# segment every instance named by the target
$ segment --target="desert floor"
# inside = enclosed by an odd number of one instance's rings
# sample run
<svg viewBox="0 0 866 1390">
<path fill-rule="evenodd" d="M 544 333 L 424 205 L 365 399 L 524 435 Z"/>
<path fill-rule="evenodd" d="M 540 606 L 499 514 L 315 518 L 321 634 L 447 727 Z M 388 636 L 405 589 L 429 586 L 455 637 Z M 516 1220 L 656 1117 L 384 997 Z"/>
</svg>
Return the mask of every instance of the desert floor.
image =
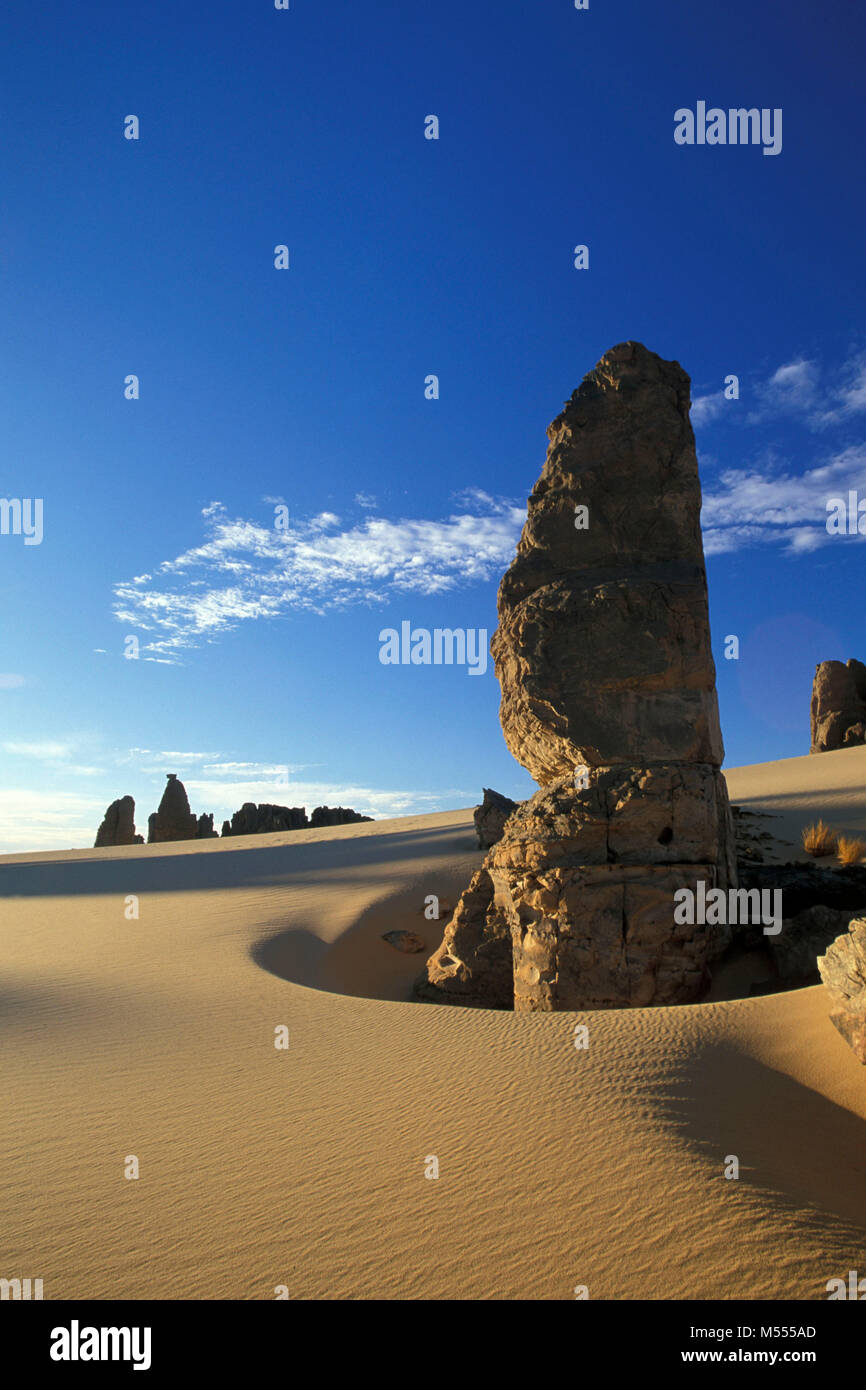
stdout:
<svg viewBox="0 0 866 1390">
<path fill-rule="evenodd" d="M 424 920 L 424 898 L 433 893 L 451 907 L 479 859 L 469 811 L 225 841 L 21 855 L 0 859 L 0 1087 L 0 1276 L 43 1278 L 45 1298 L 272 1299 L 283 1284 L 292 1298 L 571 1299 L 579 1284 L 595 1299 L 826 1298 L 826 1280 L 863 1265 L 866 1236 L 866 1072 L 830 1024 L 824 988 L 670 1009 L 528 1016 L 409 1003 L 408 988 L 427 955 L 403 955 L 381 940 L 383 931 L 406 926 L 435 948 L 444 923 Z M 800 827 L 819 814 L 841 829 L 866 833 L 865 747 L 727 772 L 733 801 L 771 814 L 778 855 L 794 858 Z M 578 1021 L 589 1024 L 589 1050 L 573 1046 Z M 739 1181 L 722 1176 L 728 1154 L 740 1158 Z M 289 1048 L 275 1049 L 275 1028 L 289 1028 Z M 129 1155 L 139 1159 L 139 1179 L 123 1176 Z M 438 1157 L 439 1179 L 423 1176 L 429 1155 Z M 126 917 L 128 895 L 139 898 L 139 920 Z"/>
</svg>

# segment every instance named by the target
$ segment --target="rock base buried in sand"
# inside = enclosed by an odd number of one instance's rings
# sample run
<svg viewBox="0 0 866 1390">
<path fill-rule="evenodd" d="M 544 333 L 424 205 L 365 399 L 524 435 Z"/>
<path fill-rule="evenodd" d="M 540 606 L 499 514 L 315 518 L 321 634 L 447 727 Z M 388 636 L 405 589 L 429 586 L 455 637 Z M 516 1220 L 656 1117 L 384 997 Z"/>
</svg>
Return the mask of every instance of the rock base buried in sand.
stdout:
<svg viewBox="0 0 866 1390">
<path fill-rule="evenodd" d="M 712 767 L 672 764 L 641 769 L 617 767 L 588 769 L 588 785 L 577 790 L 570 779 L 559 779 L 518 808 L 465 893 L 416 991 L 419 997 L 466 1005 L 513 1008 L 519 1012 L 577 1010 L 691 1002 L 701 997 L 709 983 L 708 965 L 729 945 L 730 929 L 724 925 L 675 925 L 673 915 L 675 890 L 703 881 L 709 889 L 734 884 L 726 791 L 720 771 Z"/>
<path fill-rule="evenodd" d="M 849 924 L 848 933 L 839 936 L 818 960 L 818 968 L 832 1001 L 830 1019 L 862 1064 L 866 1065 L 866 919 L 858 918 Z"/>
</svg>

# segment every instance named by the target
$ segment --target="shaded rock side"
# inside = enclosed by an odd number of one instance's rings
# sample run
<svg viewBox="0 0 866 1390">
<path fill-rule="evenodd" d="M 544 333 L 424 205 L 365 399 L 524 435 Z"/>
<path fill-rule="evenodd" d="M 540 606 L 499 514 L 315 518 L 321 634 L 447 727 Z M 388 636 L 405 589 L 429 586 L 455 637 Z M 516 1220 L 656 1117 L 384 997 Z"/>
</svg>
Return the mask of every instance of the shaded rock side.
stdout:
<svg viewBox="0 0 866 1390">
<path fill-rule="evenodd" d="M 463 892 L 453 915 L 447 924 L 442 942 L 415 983 L 415 997 L 426 1001 L 476 1007 L 509 1009 L 513 1007 L 513 958 L 509 903 L 506 911 L 495 900 L 495 889 L 490 873 L 484 867 L 473 876 L 468 888 Z"/>
<path fill-rule="evenodd" d="M 858 918 L 850 923 L 847 933 L 837 938 L 818 959 L 818 968 L 831 1000 L 831 1021 L 852 1049 L 860 1062 L 866 1065 L 866 919 Z"/>
<path fill-rule="evenodd" d="M 479 848 L 487 850 L 501 838 L 506 821 L 519 804 L 493 790 L 483 788 L 483 802 L 474 809 L 474 822 Z"/>
<path fill-rule="evenodd" d="M 701 495 L 693 432 L 689 421 L 690 379 L 676 362 L 667 362 L 636 342 L 615 346 L 584 379 L 548 430 L 550 444 L 542 473 L 528 501 L 528 512 L 515 559 L 499 585 L 499 625 L 490 645 L 501 690 L 500 719 L 508 748 L 542 786 L 579 765 L 641 764 L 677 760 L 721 766 L 723 754 L 710 641 L 705 570 L 700 527 Z"/>
<path fill-rule="evenodd" d="M 167 774 L 167 783 L 157 812 L 151 814 L 148 821 L 148 843 L 157 843 L 193 839 L 198 838 L 198 820 L 191 812 L 185 787 L 175 774 Z"/>
<path fill-rule="evenodd" d="M 218 833 L 214 828 L 214 817 L 212 813 L 200 815 L 197 820 L 196 838 L 201 839 L 218 837 Z"/>
<path fill-rule="evenodd" d="M 359 813 L 349 808 L 338 807 L 332 808 L 322 806 L 314 808 L 310 818 L 310 828 L 367 822 L 371 822 L 373 818 Z"/>
<path fill-rule="evenodd" d="M 244 803 L 240 809 L 232 815 L 231 823 L 224 821 L 222 829 L 223 836 L 237 836 L 280 832 L 304 828 L 308 826 L 305 807 L 292 808 L 265 803 L 260 804 Z"/>
<path fill-rule="evenodd" d="M 810 712 L 811 754 L 866 744 L 866 665 L 853 658 L 846 663 L 834 660 L 822 662 L 817 665 L 813 683 Z"/>
<path fill-rule="evenodd" d="M 124 796 L 109 805 L 97 833 L 94 847 L 102 847 L 122 845 L 143 844 L 143 837 L 136 834 L 134 821 L 135 803 L 131 796 Z"/>
</svg>

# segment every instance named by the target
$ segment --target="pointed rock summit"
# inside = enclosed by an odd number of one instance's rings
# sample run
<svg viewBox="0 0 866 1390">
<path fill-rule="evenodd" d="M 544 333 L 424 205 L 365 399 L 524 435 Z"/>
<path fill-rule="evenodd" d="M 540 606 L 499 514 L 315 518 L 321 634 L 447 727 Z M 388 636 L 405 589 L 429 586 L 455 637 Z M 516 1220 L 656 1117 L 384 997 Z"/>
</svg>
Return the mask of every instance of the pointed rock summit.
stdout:
<svg viewBox="0 0 866 1390">
<path fill-rule="evenodd" d="M 528 503 L 528 515 L 513 563 L 501 582 L 498 599 L 499 625 L 490 645 L 501 690 L 500 720 L 508 747 L 543 789 L 511 815 L 461 901 L 417 988 L 421 998 L 526 1011 L 574 1010 L 688 1002 L 700 998 L 709 984 L 708 965 L 729 943 L 727 926 L 676 923 L 674 893 L 703 879 L 706 889 L 735 887 L 734 836 L 725 783 L 700 522 L 701 496 L 693 431 L 689 422 L 690 382 L 682 368 L 631 342 L 612 348 L 586 377 L 550 427 L 548 456 Z"/>
<path fill-rule="evenodd" d="M 185 787 L 175 774 L 167 774 L 167 783 L 158 810 L 149 817 L 148 843 L 157 843 L 198 838 L 199 822 L 191 812 Z"/>
<path fill-rule="evenodd" d="M 637 343 L 625 343 L 606 353 L 548 429 L 548 456 L 528 503 L 528 515 L 514 561 L 501 582 L 498 603 L 499 627 L 490 644 L 502 693 L 500 717 L 508 748 L 542 786 L 584 764 L 594 766 L 678 760 L 720 766 L 723 758 L 708 621 L 706 579 L 700 525 L 701 496 L 694 439 L 689 419 L 689 378 L 676 362 L 666 362 Z"/>
</svg>

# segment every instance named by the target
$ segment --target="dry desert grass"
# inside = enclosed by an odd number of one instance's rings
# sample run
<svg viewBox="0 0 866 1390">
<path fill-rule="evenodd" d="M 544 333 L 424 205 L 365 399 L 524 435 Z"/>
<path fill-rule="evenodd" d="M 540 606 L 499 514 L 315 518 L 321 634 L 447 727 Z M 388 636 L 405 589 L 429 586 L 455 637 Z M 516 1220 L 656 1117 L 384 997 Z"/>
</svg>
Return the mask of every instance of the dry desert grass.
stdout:
<svg viewBox="0 0 866 1390">
<path fill-rule="evenodd" d="M 811 824 L 802 831 L 802 839 L 803 847 L 807 854 L 817 858 L 836 853 L 838 841 L 837 833 L 825 824 L 822 819 L 815 823 Z"/>
</svg>

